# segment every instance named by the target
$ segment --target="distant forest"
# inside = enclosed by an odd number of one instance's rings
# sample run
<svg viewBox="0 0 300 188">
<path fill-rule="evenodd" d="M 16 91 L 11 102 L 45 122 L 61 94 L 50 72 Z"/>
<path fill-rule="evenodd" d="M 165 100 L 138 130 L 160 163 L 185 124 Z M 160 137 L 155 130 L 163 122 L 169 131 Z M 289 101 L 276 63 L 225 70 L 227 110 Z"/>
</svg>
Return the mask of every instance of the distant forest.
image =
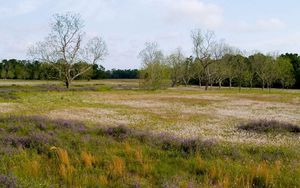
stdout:
<svg viewBox="0 0 300 188">
<path fill-rule="evenodd" d="M 55 64 L 51 64 L 34 61 L 10 59 L 11 60 L 4 60 L 0 61 L 0 79 L 14 79 L 37 80 L 61 80 L 61 74 L 58 69 L 55 68 Z M 284 88 L 295 88 L 300 89 L 300 56 L 297 54 L 287 53 L 278 56 L 287 60 L 288 60 L 287 65 L 290 65 L 291 69 L 286 66 L 281 66 L 275 72 L 271 71 L 272 63 L 270 67 L 266 67 L 265 75 L 282 75 L 279 77 L 288 78 Z M 126 70 L 119 69 L 105 70 L 104 66 L 94 64 L 89 72 L 87 72 L 78 77 L 77 80 L 104 79 L 138 79 L 142 70 L 134 69 L 124 69 Z M 187 85 L 185 84 L 198 85 L 200 80 L 192 73 L 196 70 L 193 65 L 196 63 L 196 58 L 190 57 L 185 59 L 182 64 L 184 76 L 177 80 L 177 84 Z M 233 75 L 232 80 L 226 76 L 222 83 L 223 86 L 237 86 L 250 87 L 246 81 L 242 81 L 236 76 L 237 72 L 241 72 L 242 68 L 239 64 L 237 66 L 233 66 Z M 254 71 L 253 77 L 251 80 L 251 87 L 261 87 L 261 77 Z M 76 63 L 73 68 L 75 73 L 80 72 L 82 67 L 86 67 L 87 63 Z M 251 60 L 256 56 L 243 57 L 243 61 L 251 67 L 256 66 Z M 282 88 L 283 85 L 278 78 L 272 83 L 272 87 Z M 173 79 L 172 74 L 174 68 L 168 66 L 167 70 L 169 79 Z M 223 71 L 228 69 L 230 64 L 230 63 L 225 66 L 220 67 Z M 184 77 L 190 77 L 187 84 L 185 81 Z M 219 86 L 218 82 L 214 82 L 211 85 Z M 258 67 L 259 63 L 256 68 L 261 70 L 265 67 Z M 211 67 L 211 71 L 213 71 L 215 67 Z M 286 67 L 287 67 L 289 71 L 285 71 Z"/>
<path fill-rule="evenodd" d="M 2 60 L 0 63 L 0 79 L 14 79 L 37 80 L 60 80 L 61 74 L 60 76 L 60 71 L 55 68 L 55 64 L 44 63 L 37 61 L 20 60 L 14 59 L 7 60 Z M 82 75 L 77 78 L 77 80 L 103 79 L 137 79 L 139 70 L 135 69 L 123 69 L 125 70 L 117 69 L 107 70 L 101 65 L 94 64 L 91 69 L 91 70 Z M 86 67 L 88 65 L 84 63 L 78 63 L 74 65 L 75 73 L 81 70 L 82 67 Z"/>
</svg>

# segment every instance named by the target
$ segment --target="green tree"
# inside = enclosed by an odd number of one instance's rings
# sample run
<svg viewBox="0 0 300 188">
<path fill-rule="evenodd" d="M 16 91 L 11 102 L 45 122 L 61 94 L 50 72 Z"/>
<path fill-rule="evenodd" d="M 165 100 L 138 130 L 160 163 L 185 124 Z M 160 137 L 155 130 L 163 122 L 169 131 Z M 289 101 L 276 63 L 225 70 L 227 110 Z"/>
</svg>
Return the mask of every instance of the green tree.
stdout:
<svg viewBox="0 0 300 188">
<path fill-rule="evenodd" d="M 226 78 L 226 63 L 222 60 L 224 59 L 219 59 L 221 60 L 215 60 L 215 62 L 209 65 L 209 74 L 211 86 L 214 83 L 218 84 L 220 89 L 222 87 L 222 83 Z"/>
<path fill-rule="evenodd" d="M 269 87 L 271 86 L 271 82 L 275 81 L 274 80 L 275 75 L 271 75 L 274 74 L 274 62 L 272 57 L 271 56 L 267 56 L 261 53 L 257 53 L 249 57 L 249 61 L 250 60 L 255 71 L 255 72 L 261 81 L 261 85 L 263 90 L 267 84 L 268 88 Z"/>
<path fill-rule="evenodd" d="M 193 63 L 193 57 L 191 56 L 187 58 L 186 58 L 181 67 L 182 77 L 182 82 L 183 82 L 185 86 L 187 86 L 192 78 L 193 78 L 194 75 L 193 66 L 194 68 Z"/>
<path fill-rule="evenodd" d="M 283 54 L 279 57 L 283 57 L 288 58 L 293 66 L 293 73 L 295 78 L 295 82 L 294 87 L 300 89 L 300 56 L 297 54 L 289 53 L 285 53 L 287 54 Z"/>
<path fill-rule="evenodd" d="M 195 58 L 193 63 L 192 66 L 191 74 L 190 75 L 194 77 L 198 80 L 199 87 L 200 87 L 202 86 L 202 82 L 204 78 L 204 70 L 200 59 L 199 58 Z M 192 57 L 189 59 L 193 59 Z"/>
<path fill-rule="evenodd" d="M 154 43 L 147 43 L 146 42 L 145 47 L 139 54 L 139 58 L 141 59 L 142 63 L 142 68 L 140 72 L 140 77 L 143 81 L 142 86 L 147 89 L 159 89 L 163 87 L 164 81 L 164 80 L 169 78 L 168 77 L 167 67 L 163 62 L 163 55 L 162 51 L 158 49 L 158 47 L 157 43 L 153 42 Z"/>
<path fill-rule="evenodd" d="M 276 73 L 276 63 L 275 59 L 271 56 L 266 56 L 265 64 L 266 70 L 267 68 L 267 73 L 263 75 L 262 74 L 260 75 L 264 76 L 265 82 L 266 80 L 267 87 L 270 91 L 270 87 L 271 88 L 273 83 L 278 79 L 278 75 Z"/>
<path fill-rule="evenodd" d="M 294 72 L 293 66 L 290 59 L 286 57 L 278 57 L 276 60 L 275 68 L 276 70 L 276 75 L 278 76 L 278 80 L 279 80 L 283 88 L 290 87 L 294 85 L 295 83 L 295 76 L 293 70 Z"/>
<path fill-rule="evenodd" d="M 11 59 L 9 60 L 3 60 L 2 62 L 2 66 L 1 77 L 4 79 L 13 79 L 15 76 L 14 65 L 16 61 L 15 59 Z"/>
<path fill-rule="evenodd" d="M 183 54 L 181 49 L 179 47 L 175 52 L 170 55 L 166 58 L 166 61 L 170 70 L 170 76 L 172 83 L 171 87 L 172 86 L 173 87 L 182 79 L 183 75 L 183 68 L 185 60 L 185 58 Z"/>
<path fill-rule="evenodd" d="M 239 90 L 241 90 L 242 84 L 246 79 L 248 68 L 245 57 L 240 54 L 236 54 L 238 55 L 232 56 L 231 62 L 232 60 L 232 65 L 234 74 L 238 84 Z"/>
</svg>

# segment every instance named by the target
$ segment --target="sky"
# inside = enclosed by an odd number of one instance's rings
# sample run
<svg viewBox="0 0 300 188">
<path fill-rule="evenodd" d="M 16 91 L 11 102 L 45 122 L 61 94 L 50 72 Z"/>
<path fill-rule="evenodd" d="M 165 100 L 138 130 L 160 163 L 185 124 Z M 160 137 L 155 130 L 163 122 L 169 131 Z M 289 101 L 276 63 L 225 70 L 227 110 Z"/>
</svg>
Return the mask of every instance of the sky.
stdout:
<svg viewBox="0 0 300 188">
<path fill-rule="evenodd" d="M 192 55 L 192 43 L 190 35 L 192 30 L 197 29 L 214 31 L 218 39 L 222 40 L 231 45 L 249 53 L 259 51 L 265 53 L 300 53 L 300 14 L 299 10 L 300 0 L 253 0 L 249 1 L 243 0 L 91 0 L 87 1 L 83 0 L 0 0 L 0 59 L 30 59 L 27 54 L 28 47 L 44 39 L 50 31 L 50 23 L 55 13 L 61 13 L 72 12 L 81 14 L 85 24 L 86 39 L 96 36 L 101 36 L 107 43 L 109 54 L 101 64 L 107 69 L 117 68 L 124 69 L 140 68 L 141 63 L 137 54 L 143 49 L 146 42 L 157 42 L 164 53 L 169 54 L 179 47 L 183 49 L 186 56 Z"/>
</svg>

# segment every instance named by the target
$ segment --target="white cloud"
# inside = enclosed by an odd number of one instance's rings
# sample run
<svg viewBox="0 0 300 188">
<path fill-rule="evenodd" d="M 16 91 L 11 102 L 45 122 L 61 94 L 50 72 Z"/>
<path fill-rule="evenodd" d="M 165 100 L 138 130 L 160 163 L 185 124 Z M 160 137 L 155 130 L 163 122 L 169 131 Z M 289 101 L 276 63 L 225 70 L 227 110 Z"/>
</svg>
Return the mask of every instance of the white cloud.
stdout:
<svg viewBox="0 0 300 188">
<path fill-rule="evenodd" d="M 3 6 L 0 8 L 0 12 L 1 16 L 5 17 L 8 16 L 17 16 L 26 14 L 34 11 L 38 9 L 39 5 L 43 4 L 42 3 L 42 0 L 27 0 L 25 1 L 18 1 L 9 5 Z"/>
<path fill-rule="evenodd" d="M 146 41 L 154 41 L 158 42 L 165 53 L 168 53 L 180 45 L 188 56 L 191 52 L 192 42 L 190 38 L 190 31 L 195 28 L 208 29 L 215 30 L 218 36 L 227 40 L 230 44 L 247 49 L 256 49 L 269 51 L 273 49 L 281 49 L 286 51 L 299 49 L 300 34 L 295 35 L 293 31 L 299 31 L 299 26 L 290 18 L 295 18 L 294 14 L 287 12 L 269 11 L 268 13 L 260 6 L 249 7 L 242 3 L 236 3 L 229 6 L 226 1 L 210 0 L 91 0 L 87 1 L 79 0 L 17 0 L 3 1 L 0 7 L 0 18 L 2 27 L 0 29 L 0 58 L 26 58 L 26 51 L 28 44 L 42 40 L 49 32 L 49 23 L 53 13 L 63 13 L 68 11 L 80 13 L 85 21 L 85 29 L 87 39 L 96 36 L 102 36 L 107 43 L 110 53 L 106 59 L 104 64 L 106 68 L 133 68 L 138 66 L 137 54 L 143 48 Z"/>
<path fill-rule="evenodd" d="M 252 32 L 269 32 L 280 31 L 286 28 L 286 24 L 282 21 L 280 19 L 274 18 L 270 18 L 268 19 L 260 19 L 253 23 L 247 22 L 246 21 L 232 22 L 231 24 L 227 24 L 227 28 L 230 30 L 237 32 L 247 32 L 245 33 Z"/>
<path fill-rule="evenodd" d="M 198 26 L 203 26 L 208 28 L 209 29 L 213 29 L 218 27 L 222 25 L 223 19 L 223 9 L 219 6 L 215 4 L 209 3 L 205 3 L 201 1 L 197 0 L 162 0 L 161 3 L 165 5 L 164 8 L 166 12 L 166 17 L 168 22 L 171 23 L 178 23 L 178 22 L 182 23 L 186 22 L 187 23 L 191 23 Z"/>
<path fill-rule="evenodd" d="M 265 31 L 280 30 L 285 28 L 285 23 L 282 21 L 276 18 L 270 18 L 272 19 L 262 20 L 258 20 L 256 24 L 257 28 Z"/>
</svg>

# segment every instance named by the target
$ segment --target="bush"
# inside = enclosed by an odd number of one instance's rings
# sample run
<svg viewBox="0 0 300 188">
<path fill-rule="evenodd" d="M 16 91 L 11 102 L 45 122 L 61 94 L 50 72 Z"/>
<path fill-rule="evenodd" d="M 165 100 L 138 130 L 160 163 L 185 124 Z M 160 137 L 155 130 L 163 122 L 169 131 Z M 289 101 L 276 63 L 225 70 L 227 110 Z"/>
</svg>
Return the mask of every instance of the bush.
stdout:
<svg viewBox="0 0 300 188">
<path fill-rule="evenodd" d="M 122 126 L 115 127 L 111 127 L 106 130 L 106 134 L 113 137 L 117 139 L 124 139 L 128 137 L 131 133 L 132 131 L 126 127 L 121 125 Z"/>
<path fill-rule="evenodd" d="M 238 126 L 238 130 L 242 130 L 250 132 L 263 133 L 300 133 L 300 127 L 296 125 L 289 123 L 272 120 L 257 120 L 259 121 L 254 121 L 244 124 L 242 124 Z"/>
<path fill-rule="evenodd" d="M 0 183 L 1 187 L 13 188 L 17 187 L 16 178 L 12 176 L 9 175 L 9 176 L 1 174 L 0 175 Z"/>
</svg>

